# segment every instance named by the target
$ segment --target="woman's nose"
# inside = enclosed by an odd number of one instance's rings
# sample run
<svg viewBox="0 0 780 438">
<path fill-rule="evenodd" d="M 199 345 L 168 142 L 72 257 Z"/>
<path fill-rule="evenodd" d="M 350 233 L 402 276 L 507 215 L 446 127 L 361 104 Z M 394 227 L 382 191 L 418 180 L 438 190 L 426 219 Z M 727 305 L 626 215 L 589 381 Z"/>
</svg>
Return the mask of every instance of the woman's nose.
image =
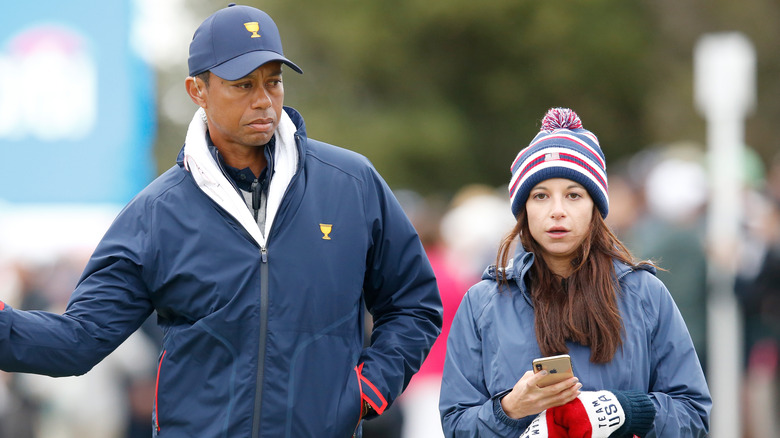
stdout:
<svg viewBox="0 0 780 438">
<path fill-rule="evenodd" d="M 566 216 L 566 213 L 563 201 L 563 199 L 553 197 L 551 204 L 551 208 L 550 213 L 551 217 L 558 218 Z"/>
</svg>

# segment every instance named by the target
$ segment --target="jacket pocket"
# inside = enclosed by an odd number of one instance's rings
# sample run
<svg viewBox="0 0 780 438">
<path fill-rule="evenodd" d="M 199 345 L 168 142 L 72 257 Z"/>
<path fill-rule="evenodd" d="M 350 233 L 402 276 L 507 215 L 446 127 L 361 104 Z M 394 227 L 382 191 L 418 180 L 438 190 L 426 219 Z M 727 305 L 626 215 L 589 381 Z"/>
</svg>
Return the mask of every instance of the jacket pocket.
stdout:
<svg viewBox="0 0 780 438">
<path fill-rule="evenodd" d="M 352 434 L 353 437 L 356 436 L 360 423 L 363 419 L 363 390 L 362 385 L 360 381 L 360 368 L 359 368 L 362 364 L 355 367 L 355 373 L 349 381 L 353 383 L 351 386 L 357 385 L 357 392 L 355 396 L 358 402 L 357 415 L 357 422 L 355 422 L 355 428 Z M 349 390 L 346 394 L 350 394 Z"/>
<path fill-rule="evenodd" d="M 160 358 L 158 364 L 157 374 L 155 384 L 154 399 L 153 408 L 153 423 L 154 433 L 155 437 L 160 430 L 159 411 L 158 407 L 159 405 L 159 399 L 160 377 L 162 370 L 163 364 L 167 351 L 168 350 L 163 350 Z"/>
<path fill-rule="evenodd" d="M 163 345 L 156 379 L 153 416 L 153 436 L 202 437 L 226 438 L 239 435 L 232 430 L 240 423 L 235 419 L 236 409 L 247 409 L 247 403 L 237 404 L 237 400 L 249 400 L 254 393 L 254 386 L 248 385 L 246 381 L 238 383 L 239 367 L 235 348 L 219 333 L 202 320 L 182 331 L 170 335 Z"/>
<path fill-rule="evenodd" d="M 361 406 L 365 401 L 377 415 L 381 415 L 388 406 L 388 402 L 375 385 L 362 374 L 363 366 L 363 362 L 354 368 L 357 375 L 361 399 Z"/>
</svg>

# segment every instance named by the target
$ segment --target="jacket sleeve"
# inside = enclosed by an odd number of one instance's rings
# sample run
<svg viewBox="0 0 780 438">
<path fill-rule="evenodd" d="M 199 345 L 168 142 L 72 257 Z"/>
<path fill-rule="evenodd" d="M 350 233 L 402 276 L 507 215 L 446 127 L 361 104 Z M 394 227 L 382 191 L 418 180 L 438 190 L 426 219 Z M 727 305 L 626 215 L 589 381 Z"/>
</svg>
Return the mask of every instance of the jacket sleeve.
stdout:
<svg viewBox="0 0 780 438">
<path fill-rule="evenodd" d="M 645 312 L 650 312 L 649 321 L 656 321 L 651 338 L 651 374 L 649 394 L 656 408 L 656 415 L 653 429 L 648 436 L 669 437 L 707 437 L 712 402 L 705 378 L 691 339 L 683 319 L 667 288 L 653 276 L 646 275 L 654 284 L 655 293 L 651 295 L 651 303 L 645 307 Z"/>
<path fill-rule="evenodd" d="M 513 419 L 507 416 L 501 407 L 500 400 L 512 387 L 492 395 L 486 385 L 483 364 L 481 337 L 478 327 L 477 317 L 471 301 L 472 288 L 464 297 L 458 309 L 449 332 L 439 405 L 444 433 L 448 437 L 518 437 L 530 424 L 533 418 Z"/>
<path fill-rule="evenodd" d="M 142 217 L 132 217 L 125 209 L 112 225 L 93 254 L 73 294 L 63 315 L 40 311 L 23 311 L 6 306 L 0 310 L 0 369 L 11 372 L 21 372 L 57 376 L 80 375 L 85 373 L 110 353 L 139 327 L 153 310 L 140 277 L 140 266 L 132 254 L 137 252 L 142 241 Z"/>
<path fill-rule="evenodd" d="M 370 344 L 362 353 L 357 369 L 361 384 L 362 396 L 380 415 L 405 388 L 424 360 L 441 331 L 442 321 L 442 304 L 433 272 L 417 233 L 389 188 L 375 170 L 369 166 L 364 198 L 371 243 L 366 262 L 366 275 L 363 286 L 366 305 L 373 318 L 373 327 Z"/>
</svg>

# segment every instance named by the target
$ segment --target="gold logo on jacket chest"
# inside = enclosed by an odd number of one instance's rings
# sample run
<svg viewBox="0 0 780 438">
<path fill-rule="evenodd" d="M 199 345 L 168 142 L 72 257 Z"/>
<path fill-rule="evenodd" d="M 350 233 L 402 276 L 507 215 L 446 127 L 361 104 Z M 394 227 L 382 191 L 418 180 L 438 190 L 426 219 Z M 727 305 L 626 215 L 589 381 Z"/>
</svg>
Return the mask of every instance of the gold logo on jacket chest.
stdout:
<svg viewBox="0 0 780 438">
<path fill-rule="evenodd" d="M 322 240 L 331 240 L 331 238 L 329 235 L 332 231 L 333 224 L 319 224 L 320 230 L 323 234 Z"/>
</svg>

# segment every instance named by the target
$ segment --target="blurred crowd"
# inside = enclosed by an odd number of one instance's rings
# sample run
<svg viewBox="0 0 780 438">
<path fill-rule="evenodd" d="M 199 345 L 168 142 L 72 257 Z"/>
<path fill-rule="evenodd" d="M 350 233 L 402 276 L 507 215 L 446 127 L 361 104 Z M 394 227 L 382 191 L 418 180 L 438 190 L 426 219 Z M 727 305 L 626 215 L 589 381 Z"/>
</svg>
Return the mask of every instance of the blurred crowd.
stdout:
<svg viewBox="0 0 780 438">
<path fill-rule="evenodd" d="M 637 258 L 654 260 L 664 270 L 657 272 L 674 297 L 687 324 L 705 371 L 714 364 L 707 361 L 707 268 L 713 249 L 706 246 L 707 201 L 710 197 L 706 157 L 698 145 L 676 144 L 649 149 L 613 165 L 609 171 L 610 213 L 606 221 Z M 406 392 L 384 415 L 363 425 L 365 438 L 392 437 L 409 438 L 442 436 L 438 410 L 438 396 L 449 325 L 466 290 L 480 279 L 483 270 L 494 261 L 499 242 L 513 225 L 505 187 L 465 186 L 451 199 L 423 196 L 411 191 L 395 190 L 398 197 L 421 236 L 438 280 L 444 308 L 444 330 L 419 373 L 413 378 Z M 152 316 L 142 328 L 88 374 L 77 377 L 56 378 L 0 372 L 0 438 L 130 438 L 150 436 L 156 365 L 161 335 Z M 747 148 L 743 159 L 742 240 L 732 252 L 738 267 L 734 288 L 743 321 L 743 438 L 778 436 L 780 412 L 778 359 L 780 355 L 780 154 L 767 163 Z M 17 308 L 62 312 L 83 268 L 89 253 L 82 248 L 69 253 L 58 254 L 32 262 L 0 257 L 0 299 Z"/>
<path fill-rule="evenodd" d="M 110 355 L 86 374 L 81 376 L 54 378 L 40 375 L 0 373 L 0 438 L 61 438 L 90 437 L 114 438 L 149 437 L 151 433 L 151 413 L 154 390 L 155 364 L 161 335 L 150 319 Z M 75 248 L 69 252 L 44 256 L 34 260 L 7 260 L 0 267 L 0 296 L 4 302 L 18 309 L 41 310 L 62 313 L 84 267 L 89 256 L 87 248 Z"/>
</svg>

